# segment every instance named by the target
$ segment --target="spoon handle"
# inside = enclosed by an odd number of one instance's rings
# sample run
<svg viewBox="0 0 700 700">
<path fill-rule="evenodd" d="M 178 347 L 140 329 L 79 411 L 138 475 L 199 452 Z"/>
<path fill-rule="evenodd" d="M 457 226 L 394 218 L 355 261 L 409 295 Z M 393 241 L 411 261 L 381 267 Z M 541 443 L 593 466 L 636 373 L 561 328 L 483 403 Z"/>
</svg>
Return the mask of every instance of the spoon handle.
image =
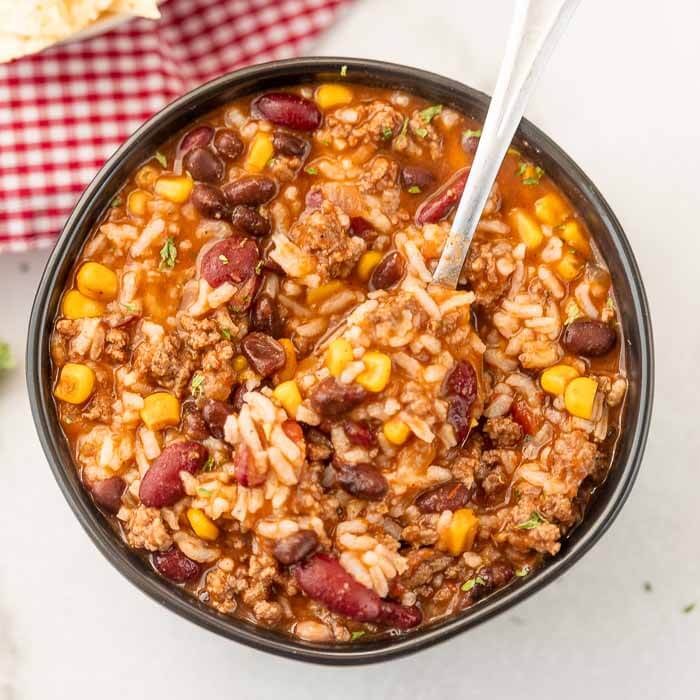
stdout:
<svg viewBox="0 0 700 700">
<path fill-rule="evenodd" d="M 580 0 L 516 0 L 515 10 L 500 71 L 471 169 L 447 240 L 433 277 L 436 283 L 452 288 L 456 287 L 475 231 L 499 169 L 523 115 L 529 95 Z"/>
</svg>

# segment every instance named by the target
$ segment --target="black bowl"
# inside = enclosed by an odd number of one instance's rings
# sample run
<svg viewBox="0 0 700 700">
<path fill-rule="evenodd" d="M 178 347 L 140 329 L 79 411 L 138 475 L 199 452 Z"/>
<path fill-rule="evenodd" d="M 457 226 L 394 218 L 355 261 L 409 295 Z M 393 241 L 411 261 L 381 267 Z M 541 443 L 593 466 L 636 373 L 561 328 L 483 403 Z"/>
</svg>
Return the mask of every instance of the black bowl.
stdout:
<svg viewBox="0 0 700 700">
<path fill-rule="evenodd" d="M 624 337 L 624 359 L 629 379 L 629 389 L 624 409 L 623 430 L 608 480 L 595 494 L 584 520 L 563 543 L 561 552 L 536 573 L 516 581 L 462 613 L 409 634 L 372 641 L 332 645 L 313 644 L 284 636 L 235 618 L 222 615 L 157 575 L 142 558 L 128 548 L 116 535 L 80 483 L 59 424 L 52 395 L 49 337 L 65 282 L 89 234 L 131 172 L 166 140 L 197 118 L 242 95 L 293 84 L 323 80 L 358 82 L 413 91 L 433 101 L 450 105 L 480 120 L 485 116 L 489 97 L 455 81 L 410 67 L 360 59 L 310 58 L 263 64 L 231 73 L 196 89 L 169 105 L 146 123 L 107 162 L 84 193 L 67 222 L 46 267 L 34 303 L 28 332 L 27 377 L 31 405 L 38 434 L 54 475 L 66 499 L 96 546 L 123 575 L 156 601 L 201 626 L 252 647 L 296 659 L 331 664 L 357 664 L 383 660 L 428 647 L 464 631 L 513 606 L 554 580 L 583 556 L 610 526 L 629 494 L 639 468 L 649 428 L 653 394 L 653 358 L 652 333 L 646 297 L 637 265 L 624 231 L 600 193 L 578 166 L 548 137 L 528 121 L 522 123 L 516 139 L 518 146 L 539 162 L 573 202 L 587 222 L 613 276 Z"/>
</svg>

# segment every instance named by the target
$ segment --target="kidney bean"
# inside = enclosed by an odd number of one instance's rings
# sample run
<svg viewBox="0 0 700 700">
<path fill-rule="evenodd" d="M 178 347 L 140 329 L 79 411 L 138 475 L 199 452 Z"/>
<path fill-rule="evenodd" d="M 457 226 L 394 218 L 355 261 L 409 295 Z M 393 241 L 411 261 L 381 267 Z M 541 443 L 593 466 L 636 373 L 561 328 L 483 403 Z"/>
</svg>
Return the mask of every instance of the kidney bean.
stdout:
<svg viewBox="0 0 700 700">
<path fill-rule="evenodd" d="M 313 531 L 309 530 L 300 530 L 300 531 L 276 541 L 273 550 L 274 557 L 283 565 L 288 566 L 299 562 L 311 554 L 318 548 L 319 542 L 317 534 Z"/>
<path fill-rule="evenodd" d="M 614 329 L 602 321 L 589 319 L 578 319 L 567 325 L 562 335 L 561 342 L 564 348 L 570 353 L 587 357 L 598 357 L 607 354 L 614 346 L 617 340 L 617 335 Z"/>
<path fill-rule="evenodd" d="M 466 399 L 470 406 L 476 400 L 477 394 L 477 378 L 476 373 L 472 365 L 466 361 L 458 361 L 444 379 L 441 388 L 441 396 L 459 395 Z"/>
<path fill-rule="evenodd" d="M 244 144 L 238 135 L 233 131 L 229 129 L 219 129 L 214 136 L 214 147 L 219 154 L 230 160 L 236 160 L 242 153 L 244 149 Z"/>
<path fill-rule="evenodd" d="M 215 130 L 210 126 L 206 125 L 201 125 L 189 130 L 183 137 L 180 142 L 178 150 L 182 154 L 187 153 L 190 149 L 197 148 L 204 148 L 210 143 Z"/>
<path fill-rule="evenodd" d="M 468 153 L 475 153 L 477 149 L 479 143 L 480 137 L 478 136 L 470 135 L 469 132 L 464 132 L 462 139 L 462 148 Z"/>
<path fill-rule="evenodd" d="M 236 413 L 239 413 L 244 403 L 244 396 L 248 390 L 244 383 L 235 387 L 232 392 L 230 396 L 231 403 L 233 408 Z"/>
<path fill-rule="evenodd" d="M 337 482 L 341 487 L 345 491 L 354 497 L 369 500 L 381 500 L 388 490 L 388 484 L 384 476 L 370 465 L 362 464 L 355 465 L 343 465 L 337 471 Z"/>
<path fill-rule="evenodd" d="M 209 399 L 204 404 L 202 411 L 202 416 L 208 427 L 211 435 L 218 439 L 223 439 L 224 435 L 224 424 L 229 415 L 234 412 L 233 407 L 229 404 L 219 400 Z"/>
<path fill-rule="evenodd" d="M 368 449 L 376 445 L 377 439 L 375 434 L 366 422 L 359 422 L 347 419 L 343 423 L 343 428 L 349 441 L 354 444 L 359 445 Z"/>
<path fill-rule="evenodd" d="M 119 510 L 121 506 L 121 498 L 126 486 L 124 480 L 118 476 L 114 476 L 109 478 L 92 482 L 89 487 L 95 503 L 107 512 L 111 514 L 116 514 Z"/>
<path fill-rule="evenodd" d="M 318 384 L 310 396 L 311 406 L 324 417 L 335 417 L 347 412 L 365 400 L 368 392 L 358 384 L 342 384 L 332 377 L 328 377 Z"/>
<path fill-rule="evenodd" d="M 305 158 L 311 146 L 307 140 L 286 132 L 276 131 L 273 137 L 273 144 L 275 151 L 287 156 Z"/>
<path fill-rule="evenodd" d="M 231 215 L 232 224 L 250 235 L 259 238 L 269 235 L 271 228 L 270 221 L 258 212 L 254 207 L 243 205 L 239 205 L 234 208 Z"/>
<path fill-rule="evenodd" d="M 479 569 L 476 575 L 483 582 L 472 587 L 468 594 L 470 601 L 475 602 L 483 598 L 495 590 L 505 585 L 513 578 L 514 574 L 513 568 L 509 564 L 499 563 Z"/>
<path fill-rule="evenodd" d="M 213 183 L 221 181 L 224 175 L 225 169 L 223 161 L 206 148 L 193 148 L 187 152 L 183 159 L 183 168 L 190 173 L 194 180 L 209 183 Z"/>
<path fill-rule="evenodd" d="M 402 254 L 394 250 L 386 254 L 373 270 L 369 280 L 369 289 L 373 291 L 390 289 L 398 284 L 405 275 L 406 263 Z"/>
<path fill-rule="evenodd" d="M 472 405 L 463 397 L 458 395 L 454 395 L 448 398 L 447 418 L 447 422 L 453 427 L 458 445 L 461 445 L 467 437 L 470 429 L 471 421 L 470 410 Z"/>
<path fill-rule="evenodd" d="M 322 190 L 318 187 L 313 187 L 308 190 L 305 199 L 305 207 L 308 209 L 315 209 L 320 207 L 323 201 L 323 194 Z"/>
<path fill-rule="evenodd" d="M 295 94 L 283 92 L 272 92 L 260 96 L 254 100 L 251 106 L 251 113 L 257 118 L 263 118 L 277 125 L 300 131 L 313 131 L 320 126 L 322 119 L 321 113 L 314 102 Z"/>
<path fill-rule="evenodd" d="M 237 447 L 234 456 L 234 474 L 236 479 L 241 486 L 248 487 L 255 487 L 260 485 L 265 482 L 266 475 L 259 472 L 250 450 L 245 443 L 240 442 Z"/>
<path fill-rule="evenodd" d="M 277 192 L 277 183 L 272 179 L 265 176 L 251 175 L 236 180 L 225 185 L 222 189 L 225 196 L 231 206 L 246 205 L 259 205 L 267 202 L 275 196 Z"/>
<path fill-rule="evenodd" d="M 242 313 L 248 310 L 253 302 L 260 280 L 259 274 L 254 274 L 242 283 L 233 297 L 229 300 L 228 305 L 229 309 L 236 313 Z"/>
<path fill-rule="evenodd" d="M 435 181 L 435 177 L 428 169 L 418 166 L 404 166 L 401 171 L 401 185 L 407 190 L 412 187 L 417 187 L 421 190 L 429 188 Z"/>
<path fill-rule="evenodd" d="M 324 553 L 317 553 L 294 567 L 294 576 L 300 588 L 307 596 L 322 603 L 331 611 L 360 622 L 387 622 L 397 627 L 414 626 L 420 622 L 420 616 L 416 616 L 412 608 L 406 608 L 390 601 L 384 601 L 372 590 L 359 583 L 345 571 L 336 558 Z"/>
<path fill-rule="evenodd" d="M 196 473 L 203 465 L 207 457 L 207 451 L 205 447 L 198 443 L 191 441 L 185 441 L 171 444 L 165 447 L 159 456 L 154 460 L 141 481 L 139 496 L 142 503 L 147 506 L 159 508 L 172 505 L 184 495 L 184 489 L 180 477 L 180 472 L 185 471 L 191 474 Z"/>
<path fill-rule="evenodd" d="M 350 217 L 350 231 L 353 236 L 357 236 L 366 239 L 374 232 L 374 228 L 367 220 L 362 217 Z"/>
<path fill-rule="evenodd" d="M 379 620 L 383 623 L 399 629 L 410 629 L 420 624 L 422 620 L 422 614 L 420 610 L 417 606 L 404 606 L 392 601 L 383 600 L 381 604 Z"/>
<path fill-rule="evenodd" d="M 174 547 L 164 552 L 154 552 L 152 556 L 152 562 L 157 571 L 166 578 L 178 583 L 182 583 L 193 579 L 199 576 L 201 572 L 201 568 L 198 563 L 190 559 L 176 547 Z"/>
<path fill-rule="evenodd" d="M 183 406 L 183 432 L 191 439 L 197 441 L 202 441 L 209 437 L 209 431 L 206 422 L 193 402 L 186 402 Z"/>
<path fill-rule="evenodd" d="M 316 428 L 311 427 L 307 427 L 305 431 L 305 435 L 307 450 L 307 456 L 310 462 L 323 462 L 329 459 L 333 454 L 333 449 L 332 444 L 326 435 Z"/>
<path fill-rule="evenodd" d="M 415 220 L 418 225 L 429 223 L 434 223 L 447 217 L 458 202 L 464 190 L 470 169 L 467 167 L 456 172 L 445 185 L 425 199 L 418 208 L 415 215 Z"/>
<path fill-rule="evenodd" d="M 255 298 L 251 311 L 250 320 L 251 328 L 256 331 L 259 331 L 275 338 L 281 337 L 283 333 L 283 327 L 275 301 L 268 294 L 262 293 Z"/>
<path fill-rule="evenodd" d="M 231 237 L 222 240 L 213 245 L 202 258 L 201 265 L 201 275 L 211 286 L 216 288 L 226 282 L 231 282 L 237 285 L 256 276 L 256 268 L 260 258 L 256 242 L 249 238 Z"/>
<path fill-rule="evenodd" d="M 530 408 L 527 403 L 522 397 L 519 396 L 512 402 L 511 413 L 513 420 L 521 426 L 526 434 L 533 436 L 538 432 L 540 425 L 540 421 Z"/>
<path fill-rule="evenodd" d="M 263 377 L 267 377 L 282 369 L 286 362 L 286 355 L 283 346 L 275 339 L 271 336 L 265 333 L 254 331 L 245 336 L 241 342 L 241 350 L 244 355 L 257 373 Z"/>
<path fill-rule="evenodd" d="M 192 194 L 192 202 L 197 209 L 206 216 L 211 218 L 220 219 L 226 215 L 229 209 L 228 203 L 219 188 L 207 184 L 199 183 L 195 183 Z"/>
<path fill-rule="evenodd" d="M 430 488 L 422 492 L 415 500 L 416 507 L 423 513 L 437 513 L 447 510 L 454 511 L 465 506 L 469 501 L 473 495 L 473 490 L 469 488 L 459 481 L 450 481 Z"/>
</svg>

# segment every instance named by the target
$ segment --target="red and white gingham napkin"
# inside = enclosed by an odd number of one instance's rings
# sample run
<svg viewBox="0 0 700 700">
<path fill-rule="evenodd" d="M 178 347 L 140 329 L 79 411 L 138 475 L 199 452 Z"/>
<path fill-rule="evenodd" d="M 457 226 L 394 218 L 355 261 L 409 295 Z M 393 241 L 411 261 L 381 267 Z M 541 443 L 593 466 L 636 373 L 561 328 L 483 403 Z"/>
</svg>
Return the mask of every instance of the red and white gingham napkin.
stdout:
<svg viewBox="0 0 700 700">
<path fill-rule="evenodd" d="M 0 66 L 0 250 L 20 251 L 53 243 L 77 198 L 104 162 L 141 123 L 173 99 L 197 85 L 233 69 L 253 63 L 296 56 L 307 50 L 316 36 L 332 22 L 339 10 L 353 0 L 170 0 L 160 6 L 162 17 L 159 21 L 135 19 L 104 35 L 60 46 Z"/>
</svg>

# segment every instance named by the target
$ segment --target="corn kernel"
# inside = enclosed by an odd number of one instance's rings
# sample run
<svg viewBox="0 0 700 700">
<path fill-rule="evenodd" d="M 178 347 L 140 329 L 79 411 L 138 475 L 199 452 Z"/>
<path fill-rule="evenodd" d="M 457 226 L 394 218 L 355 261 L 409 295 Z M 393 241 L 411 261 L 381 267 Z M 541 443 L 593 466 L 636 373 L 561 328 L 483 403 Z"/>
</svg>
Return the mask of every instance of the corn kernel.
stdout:
<svg viewBox="0 0 700 700">
<path fill-rule="evenodd" d="M 139 189 L 131 192 L 128 197 L 127 202 L 127 209 L 130 214 L 137 217 L 145 217 L 148 212 L 147 205 L 152 196 L 144 190 Z"/>
<path fill-rule="evenodd" d="M 568 412 L 574 416 L 587 420 L 591 419 L 593 411 L 593 406 L 598 387 L 597 382 L 589 377 L 577 377 L 569 382 L 566 388 L 564 396 L 565 406 Z"/>
<path fill-rule="evenodd" d="M 472 549 L 480 522 L 471 509 L 465 508 L 455 510 L 450 525 L 442 536 L 441 541 L 442 546 L 454 556 L 458 556 L 464 552 Z"/>
<path fill-rule="evenodd" d="M 162 198 L 175 203 L 182 203 L 186 202 L 190 195 L 193 188 L 193 182 L 191 178 L 187 176 L 165 175 L 158 178 L 153 189 L 157 195 Z"/>
<path fill-rule="evenodd" d="M 394 417 L 383 424 L 383 433 L 387 440 L 394 445 L 403 445 L 411 434 L 411 430 L 407 424 L 397 417 Z"/>
<path fill-rule="evenodd" d="M 382 254 L 377 251 L 366 251 L 360 258 L 357 265 L 356 272 L 359 279 L 364 282 L 368 281 L 373 271 L 382 258 Z"/>
<path fill-rule="evenodd" d="M 140 416 L 147 428 L 151 430 L 159 430 L 169 426 L 178 425 L 180 418 L 180 402 L 176 397 L 166 392 L 158 392 L 147 396 L 144 400 L 144 405 L 140 412 Z"/>
<path fill-rule="evenodd" d="M 147 164 L 140 168 L 135 177 L 135 181 L 138 187 L 145 189 L 151 189 L 161 172 L 161 170 L 153 165 Z"/>
<path fill-rule="evenodd" d="M 95 383 L 95 373 L 91 368 L 83 364 L 67 363 L 61 369 L 58 382 L 54 390 L 54 396 L 60 400 L 73 404 L 80 404 L 86 401 L 92 393 Z"/>
<path fill-rule="evenodd" d="M 85 296 L 76 290 L 71 290 L 65 294 L 62 303 L 62 314 L 68 318 L 73 319 L 98 317 L 104 314 L 105 307 L 103 303 Z"/>
<path fill-rule="evenodd" d="M 187 513 L 188 520 L 195 534 L 202 539 L 210 541 L 215 541 L 219 535 L 219 529 L 209 517 L 199 508 L 188 508 Z"/>
<path fill-rule="evenodd" d="M 324 110 L 334 107 L 347 104 L 351 102 L 353 98 L 353 93 L 351 89 L 341 84 L 323 84 L 317 88 L 315 96 L 316 102 L 321 109 Z"/>
<path fill-rule="evenodd" d="M 535 213 L 538 219 L 543 223 L 549 226 L 554 227 L 563 223 L 569 216 L 571 212 L 565 201 L 558 195 L 552 192 L 535 201 L 534 206 Z"/>
<path fill-rule="evenodd" d="M 328 299 L 346 287 L 343 282 L 338 280 L 335 280 L 328 283 L 312 289 L 311 288 L 307 289 L 306 298 L 307 304 L 312 305 L 318 304 Z"/>
<path fill-rule="evenodd" d="M 568 248 L 564 252 L 561 259 L 556 266 L 557 273 L 561 279 L 568 282 L 576 278 L 580 273 L 585 263 L 585 261 L 577 251 L 572 248 Z"/>
<path fill-rule="evenodd" d="M 326 352 L 325 364 L 333 377 L 339 377 L 347 366 L 353 359 L 353 352 L 351 344 L 345 338 L 336 338 L 330 344 Z"/>
<path fill-rule="evenodd" d="M 248 363 L 246 358 L 242 355 L 237 355 L 233 360 L 233 368 L 238 372 L 242 372 L 248 367 Z"/>
<path fill-rule="evenodd" d="M 388 385 L 391 375 L 392 365 L 390 357 L 383 353 L 375 351 L 369 351 L 361 357 L 366 369 L 357 376 L 356 381 L 367 390 L 376 393 L 380 392 Z"/>
<path fill-rule="evenodd" d="M 290 417 L 295 418 L 297 410 L 302 400 L 297 384 L 294 380 L 288 380 L 276 386 L 273 391 L 273 395 L 280 403 Z"/>
<path fill-rule="evenodd" d="M 79 291 L 88 298 L 100 301 L 110 301 L 116 298 L 118 289 L 118 279 L 116 273 L 109 268 L 99 263 L 93 262 L 87 262 L 81 266 L 76 277 L 76 281 Z"/>
<path fill-rule="evenodd" d="M 278 380 L 281 382 L 287 381 L 293 378 L 296 372 L 297 364 L 296 350 L 291 340 L 287 338 L 280 338 L 279 343 L 283 346 L 285 353 L 285 366 L 278 373 Z"/>
<path fill-rule="evenodd" d="M 249 149 L 245 164 L 246 171 L 259 172 L 263 170 L 274 153 L 274 148 L 271 135 L 266 132 L 258 131 L 255 135 Z"/>
<path fill-rule="evenodd" d="M 540 225 L 529 213 L 522 209 L 516 208 L 509 212 L 508 216 L 511 225 L 518 234 L 522 242 L 524 242 L 528 249 L 533 250 L 537 248 L 542 244 L 544 237 Z"/>
<path fill-rule="evenodd" d="M 571 380 L 579 376 L 578 372 L 573 366 L 562 364 L 558 364 L 547 369 L 541 374 L 540 381 L 543 390 L 553 395 L 563 395 L 567 385 Z"/>
<path fill-rule="evenodd" d="M 568 244 L 572 248 L 579 252 L 585 257 L 590 257 L 591 253 L 590 245 L 580 225 L 577 221 L 570 221 L 563 224 L 557 228 L 556 234 Z"/>
</svg>

